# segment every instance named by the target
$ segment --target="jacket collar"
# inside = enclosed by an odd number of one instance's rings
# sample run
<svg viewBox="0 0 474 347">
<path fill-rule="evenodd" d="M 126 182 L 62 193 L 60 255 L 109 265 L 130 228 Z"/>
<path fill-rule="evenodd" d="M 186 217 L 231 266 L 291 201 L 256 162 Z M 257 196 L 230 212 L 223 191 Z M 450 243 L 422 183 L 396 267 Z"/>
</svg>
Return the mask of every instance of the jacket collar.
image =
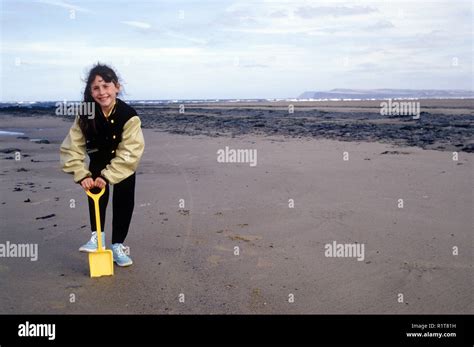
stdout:
<svg viewBox="0 0 474 347">
<path fill-rule="evenodd" d="M 108 114 L 104 114 L 106 113 L 102 112 L 103 113 L 105 118 L 108 118 L 115 113 L 115 111 L 117 106 L 118 100 L 117 98 L 114 102 L 114 104 L 111 110 Z"/>
</svg>

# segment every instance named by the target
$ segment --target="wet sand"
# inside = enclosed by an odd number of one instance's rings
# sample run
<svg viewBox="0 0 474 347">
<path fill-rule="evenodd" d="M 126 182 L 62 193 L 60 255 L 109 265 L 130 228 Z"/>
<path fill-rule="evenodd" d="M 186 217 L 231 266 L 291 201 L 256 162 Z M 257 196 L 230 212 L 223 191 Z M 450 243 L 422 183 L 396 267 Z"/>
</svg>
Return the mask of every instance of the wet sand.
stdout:
<svg viewBox="0 0 474 347">
<path fill-rule="evenodd" d="M 76 249 L 90 237 L 86 194 L 59 166 L 59 145 L 71 125 L 71 120 L 54 117 L 13 117 L 2 115 L 0 119 L 0 130 L 21 131 L 27 138 L 0 136 L 1 243 L 38 243 L 38 261 L 31 261 L 27 258 L 0 258 L 0 313 L 264 313 L 473 313 L 472 210 L 473 206 L 472 173 L 473 153 L 459 151 L 459 161 L 453 161 L 450 150 L 425 150 L 420 147 L 354 140 L 344 141 L 308 136 L 291 136 L 238 132 L 213 136 L 196 133 L 178 134 L 164 127 L 145 124 L 146 150 L 138 171 L 134 215 L 126 244 L 135 263 L 129 268 L 115 268 L 115 277 L 90 279 L 87 256 Z M 217 163 L 216 151 L 225 147 L 258 150 L 257 167 L 244 163 Z M 324 246 L 335 241 L 341 243 L 365 244 L 365 259 L 326 257 Z M 110 233 L 112 213 L 110 199 L 105 230 Z M 45 138 L 50 143 L 33 143 L 32 138 Z M 22 155 L 20 162 L 12 159 L 17 149 Z M 404 199 L 404 208 L 397 207 L 399 198 Z M 349 160 L 343 161 L 343 152 L 348 152 Z M 459 247 L 459 255 L 453 255 L 454 246 Z M 294 208 L 289 208 L 289 199 L 294 199 Z M 177 206 L 182 198 L 186 206 Z M 291 293 L 295 302 L 288 302 Z M 400 292 L 405 298 L 398 302 Z"/>
</svg>

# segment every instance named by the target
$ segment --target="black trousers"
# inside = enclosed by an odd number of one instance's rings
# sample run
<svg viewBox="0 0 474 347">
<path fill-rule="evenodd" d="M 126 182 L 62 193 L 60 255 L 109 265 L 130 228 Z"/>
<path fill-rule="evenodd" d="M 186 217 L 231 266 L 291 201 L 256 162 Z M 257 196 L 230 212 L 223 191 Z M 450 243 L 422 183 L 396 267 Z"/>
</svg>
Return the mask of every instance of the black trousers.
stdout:
<svg viewBox="0 0 474 347">
<path fill-rule="evenodd" d="M 112 243 L 123 243 L 127 236 L 134 208 L 134 202 L 136 175 L 134 172 L 132 175 L 117 184 L 113 185 L 113 198 L 112 207 L 113 211 L 112 228 Z M 109 197 L 109 184 L 107 184 L 104 193 L 99 200 L 100 219 L 101 225 L 101 230 L 104 231 L 106 213 Z M 88 196 L 89 211 L 91 228 L 92 231 L 97 231 L 96 224 L 95 208 L 93 199 Z M 96 193 L 97 188 L 96 188 L 91 192 Z"/>
</svg>

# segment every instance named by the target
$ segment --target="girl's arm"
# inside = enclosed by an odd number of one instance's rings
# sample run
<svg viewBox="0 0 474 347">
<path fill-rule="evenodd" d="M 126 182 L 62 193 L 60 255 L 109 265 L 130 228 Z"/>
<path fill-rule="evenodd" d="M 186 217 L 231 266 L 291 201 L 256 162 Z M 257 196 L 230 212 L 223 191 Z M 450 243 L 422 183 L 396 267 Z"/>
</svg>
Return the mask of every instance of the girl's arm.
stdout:
<svg viewBox="0 0 474 347">
<path fill-rule="evenodd" d="M 74 121 L 73 125 L 72 125 L 68 134 L 60 146 L 60 163 L 63 171 L 74 175 L 74 182 L 79 183 L 83 179 L 87 177 L 91 177 L 92 173 L 88 170 L 85 162 L 86 154 L 86 149 L 85 138 L 78 124 L 78 115 Z"/>
<path fill-rule="evenodd" d="M 145 144 L 143 134 L 141 128 L 141 122 L 138 116 L 134 116 L 127 121 L 124 126 L 122 135 L 122 139 L 117 148 L 116 155 L 106 167 L 106 168 L 101 171 L 101 176 L 105 178 L 110 184 L 116 184 L 130 176 L 136 171 L 144 150 Z"/>
</svg>

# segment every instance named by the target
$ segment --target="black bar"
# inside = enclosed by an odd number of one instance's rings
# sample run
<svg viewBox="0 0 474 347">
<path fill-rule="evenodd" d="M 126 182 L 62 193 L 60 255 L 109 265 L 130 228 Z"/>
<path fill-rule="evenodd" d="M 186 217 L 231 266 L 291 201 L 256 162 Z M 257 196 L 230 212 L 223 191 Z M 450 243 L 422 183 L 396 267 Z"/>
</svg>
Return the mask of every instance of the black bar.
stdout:
<svg viewBox="0 0 474 347">
<path fill-rule="evenodd" d="M 473 346 L 473 315 L 224 315 L 42 315 L 0 315 L 0 343 L 2 347 L 14 344 L 67 344 L 94 343 L 109 344 L 122 343 L 135 345 L 149 343 L 196 344 L 200 343 L 211 344 L 247 343 L 262 344 L 350 344 L 435 345 L 454 346 Z M 19 336 L 20 330 L 25 334 L 38 333 L 42 329 L 33 329 L 31 324 L 55 324 L 55 335 L 53 340 L 52 331 L 43 330 L 43 336 Z M 434 333 L 456 334 L 456 336 L 434 337 Z M 406 333 L 421 333 L 424 337 L 408 337 Z"/>
</svg>

